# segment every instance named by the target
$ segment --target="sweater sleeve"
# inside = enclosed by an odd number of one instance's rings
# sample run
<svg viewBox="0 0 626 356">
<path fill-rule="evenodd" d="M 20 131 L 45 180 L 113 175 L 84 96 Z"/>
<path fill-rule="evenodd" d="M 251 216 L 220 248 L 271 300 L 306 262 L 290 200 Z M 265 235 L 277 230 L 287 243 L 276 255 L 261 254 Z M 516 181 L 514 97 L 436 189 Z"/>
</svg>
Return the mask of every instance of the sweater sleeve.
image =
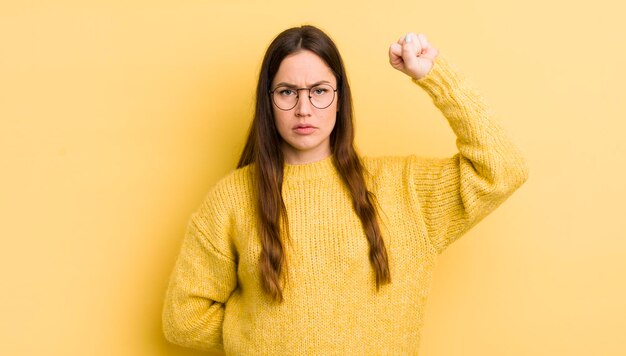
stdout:
<svg viewBox="0 0 626 356">
<path fill-rule="evenodd" d="M 224 196 L 215 189 L 209 193 L 200 207 L 189 219 L 182 246 L 173 271 L 166 294 L 162 316 L 164 334 L 170 342 L 184 346 L 204 350 L 223 350 L 222 327 L 226 302 L 237 285 L 236 262 L 235 254 L 228 241 L 229 231 L 227 214 L 223 212 L 223 205 L 220 198 Z"/>
<path fill-rule="evenodd" d="M 430 239 L 438 253 L 442 252 L 445 248 L 481 220 L 502 203 L 527 180 L 528 174 L 527 164 L 520 151 L 508 136 L 486 104 L 482 97 L 441 53 L 436 59 L 430 72 L 424 78 L 411 80 L 426 91 L 448 121 L 457 138 L 456 143 L 459 152 L 448 159 L 426 159 L 412 157 L 410 162 L 421 210 L 424 217 Z"/>
</svg>

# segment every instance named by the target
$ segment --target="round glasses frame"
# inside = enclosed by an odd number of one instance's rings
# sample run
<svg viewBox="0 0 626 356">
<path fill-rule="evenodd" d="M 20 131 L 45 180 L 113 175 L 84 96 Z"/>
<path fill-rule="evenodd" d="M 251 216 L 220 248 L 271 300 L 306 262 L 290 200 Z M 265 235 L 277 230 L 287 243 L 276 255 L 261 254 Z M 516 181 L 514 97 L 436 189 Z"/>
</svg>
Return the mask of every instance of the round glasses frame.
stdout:
<svg viewBox="0 0 626 356">
<path fill-rule="evenodd" d="M 310 93 L 307 95 L 312 106 L 318 109 L 324 109 L 329 107 L 334 101 L 336 95 L 335 95 L 338 89 L 333 88 L 330 84 L 319 84 L 308 88 L 293 88 L 284 86 L 280 86 L 274 89 L 269 91 L 272 99 L 273 104 L 279 109 L 283 111 L 288 111 L 294 108 L 298 104 L 300 94 L 298 93 L 302 90 L 306 90 Z M 316 88 L 322 86 L 326 86 L 332 89 L 333 96 L 331 100 L 328 105 L 321 107 L 316 106 L 313 102 L 312 97 L 310 94 L 312 89 Z M 274 92 L 280 88 L 285 88 L 296 92 L 296 101 L 292 107 L 286 109 L 279 106 L 276 102 L 274 98 Z"/>
</svg>

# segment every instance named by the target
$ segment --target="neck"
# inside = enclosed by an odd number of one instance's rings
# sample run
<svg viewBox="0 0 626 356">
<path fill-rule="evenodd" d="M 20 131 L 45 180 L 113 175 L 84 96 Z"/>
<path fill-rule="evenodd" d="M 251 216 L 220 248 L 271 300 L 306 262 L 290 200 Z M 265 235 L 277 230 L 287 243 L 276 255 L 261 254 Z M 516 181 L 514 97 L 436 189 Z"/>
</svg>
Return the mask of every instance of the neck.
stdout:
<svg viewBox="0 0 626 356">
<path fill-rule="evenodd" d="M 319 149 L 313 150 L 301 151 L 293 149 L 288 149 L 283 142 L 283 155 L 285 163 L 292 165 L 298 165 L 311 163 L 320 161 L 331 156 L 332 153 L 329 146 L 327 147 L 320 147 Z"/>
</svg>

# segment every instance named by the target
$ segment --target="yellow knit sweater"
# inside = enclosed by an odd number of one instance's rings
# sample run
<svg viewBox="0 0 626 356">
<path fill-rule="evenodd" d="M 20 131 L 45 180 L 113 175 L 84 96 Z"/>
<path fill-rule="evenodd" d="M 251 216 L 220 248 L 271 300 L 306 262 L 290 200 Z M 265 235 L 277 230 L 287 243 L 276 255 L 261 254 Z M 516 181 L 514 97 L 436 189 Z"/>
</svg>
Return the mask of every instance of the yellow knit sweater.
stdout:
<svg viewBox="0 0 626 356">
<path fill-rule="evenodd" d="M 283 303 L 272 302 L 262 291 L 258 263 L 261 247 L 257 234 L 256 211 L 250 166 L 236 170 L 216 184 L 190 219 L 180 254 L 172 274 L 164 305 L 163 324 L 165 335 L 172 342 L 199 349 L 224 349 L 227 355 L 276 355 L 329 354 L 346 355 L 417 354 L 425 307 L 437 255 L 500 204 L 528 178 L 525 160 L 486 106 L 482 98 L 440 53 L 428 75 L 414 82 L 426 91 L 446 118 L 457 137 L 458 154 L 446 159 L 406 157 L 364 158 L 367 186 L 377 197 L 383 239 L 388 252 L 392 282 L 376 290 L 375 273 L 368 259 L 369 246 L 360 221 L 353 210 L 349 194 L 333 165 L 332 157 L 310 164 L 285 166 L 283 196 L 288 214 L 291 240 L 285 244 L 288 270 Z"/>
</svg>

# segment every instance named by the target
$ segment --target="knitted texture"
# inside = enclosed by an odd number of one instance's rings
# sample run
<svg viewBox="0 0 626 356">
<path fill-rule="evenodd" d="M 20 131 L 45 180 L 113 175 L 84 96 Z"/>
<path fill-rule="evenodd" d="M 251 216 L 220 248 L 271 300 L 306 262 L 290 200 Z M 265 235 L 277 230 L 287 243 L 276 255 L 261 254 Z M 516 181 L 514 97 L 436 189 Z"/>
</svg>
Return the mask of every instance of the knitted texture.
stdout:
<svg viewBox="0 0 626 356">
<path fill-rule="evenodd" d="M 253 188 L 253 165 L 233 171 L 214 186 L 189 221 L 180 254 L 171 277 L 163 312 L 163 326 L 166 337 L 172 342 L 199 349 L 223 349 L 228 354 L 298 355 L 302 354 L 379 355 L 417 354 L 433 270 L 438 254 L 498 206 L 527 180 L 528 171 L 524 158 L 488 109 L 483 99 L 440 53 L 427 77 L 413 81 L 427 92 L 446 118 L 457 137 L 458 154 L 446 159 L 421 158 L 417 156 L 401 157 L 364 158 L 367 185 L 376 197 L 383 238 L 388 254 L 392 282 L 376 290 L 375 273 L 368 259 L 369 246 L 360 221 L 353 209 L 349 192 L 342 182 L 331 157 L 305 165 L 285 165 L 283 195 L 289 219 L 290 240 L 285 241 L 288 274 L 284 275 L 284 303 L 273 302 L 262 290 L 258 263 L 261 249 L 256 218 L 257 214 Z"/>
</svg>

